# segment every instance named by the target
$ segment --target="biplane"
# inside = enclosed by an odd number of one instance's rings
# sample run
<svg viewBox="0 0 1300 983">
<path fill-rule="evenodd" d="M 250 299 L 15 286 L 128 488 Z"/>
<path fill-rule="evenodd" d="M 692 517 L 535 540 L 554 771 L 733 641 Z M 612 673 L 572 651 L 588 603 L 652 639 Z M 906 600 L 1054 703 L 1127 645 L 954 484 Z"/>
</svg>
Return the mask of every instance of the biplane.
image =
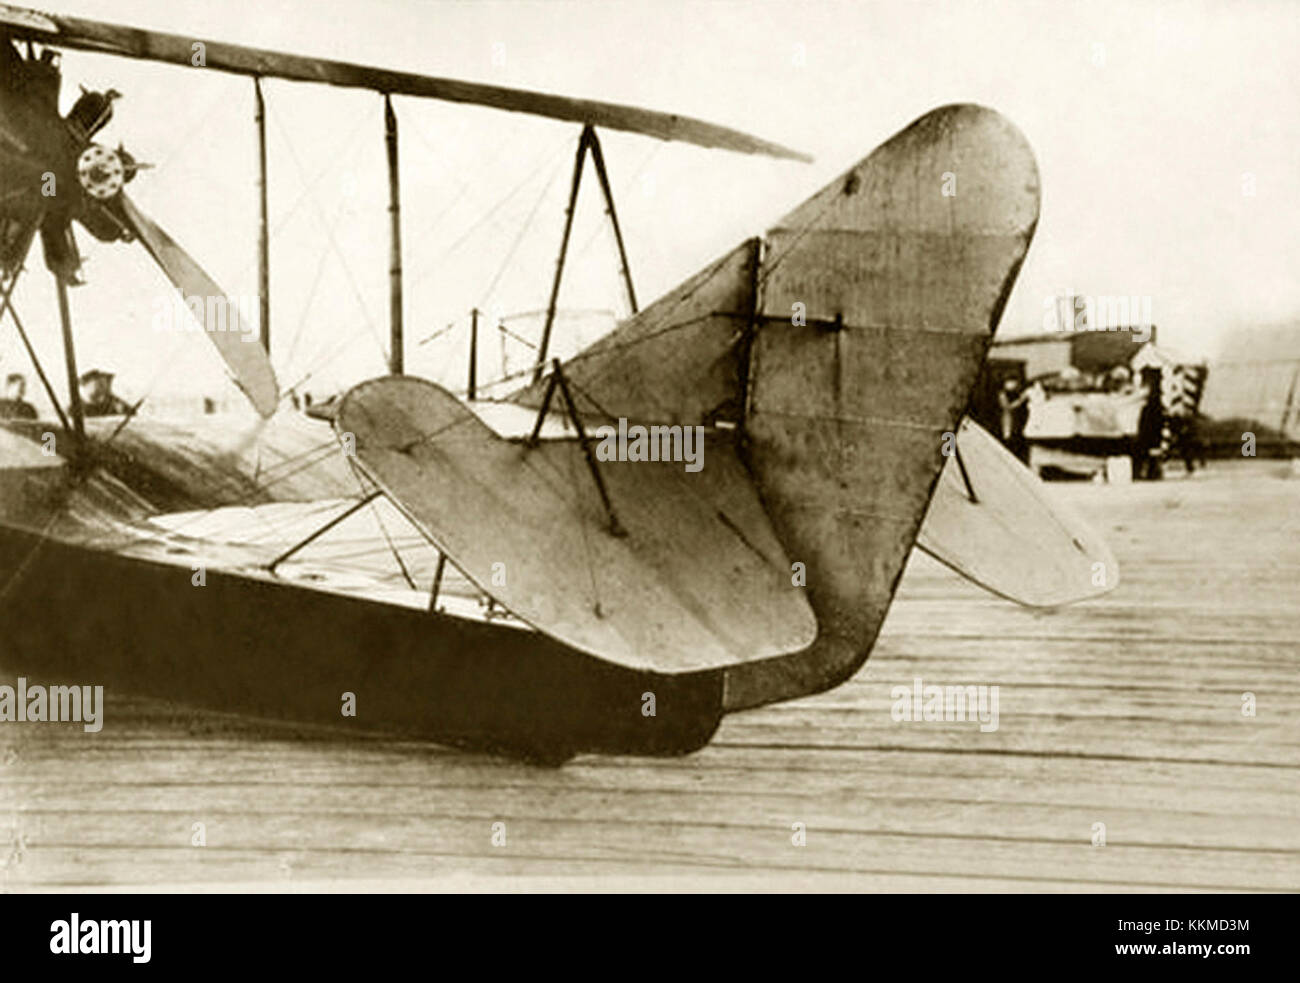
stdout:
<svg viewBox="0 0 1300 983">
<path fill-rule="evenodd" d="M 374 729 L 554 763 L 579 753 L 685 754 L 706 744 L 725 714 L 814 693 L 842 683 L 865 663 L 914 545 L 981 585 L 1018 603 L 1054 607 L 1113 588 L 1119 572 L 1104 542 L 1057 503 L 993 437 L 965 417 L 968 399 L 1038 222 L 1040 178 L 1024 136 L 996 111 L 973 105 L 946 105 L 917 119 L 795 209 L 643 309 L 633 315 L 569 359 L 547 357 L 575 201 L 586 159 L 594 162 L 626 274 L 627 264 L 598 134 L 607 128 L 736 152 L 799 159 L 805 155 L 722 126 L 648 110 L 206 41 L 204 69 L 250 77 L 260 105 L 262 78 L 371 89 L 384 97 L 390 182 L 392 324 L 389 375 L 363 382 L 311 417 L 290 406 L 271 361 L 266 316 L 256 339 L 203 322 L 212 305 L 188 306 L 257 416 L 246 432 L 207 417 L 165 420 L 133 412 L 88 416 L 77 395 L 76 335 L 66 294 L 80 279 L 76 225 L 104 244 L 138 244 L 185 299 L 222 296 L 202 267 L 128 196 L 125 185 L 148 178 L 131 153 L 96 143 L 118 92 L 87 92 L 60 113 L 60 51 L 77 49 L 192 67 L 197 39 L 0 5 L 0 297 L 59 418 L 0 422 L 0 657 L 7 669 L 46 679 L 90 679 L 125 692 L 292 722 Z M 547 317 L 528 377 L 486 399 L 471 385 L 464 396 L 404 371 L 396 95 L 446 100 L 551 118 L 576 126 L 578 151 Z M 68 394 L 62 399 L 11 299 L 36 238 L 57 291 Z M 703 467 L 690 471 L 674 460 L 610 460 L 592 452 L 598 430 L 625 425 L 699 429 Z M 261 300 L 267 304 L 265 142 L 262 147 Z M 960 194 L 943 193 L 946 173 L 960 174 Z M 355 698 L 355 717 L 341 716 L 343 694 Z M 41 193 L 53 173 L 58 194 Z"/>
</svg>

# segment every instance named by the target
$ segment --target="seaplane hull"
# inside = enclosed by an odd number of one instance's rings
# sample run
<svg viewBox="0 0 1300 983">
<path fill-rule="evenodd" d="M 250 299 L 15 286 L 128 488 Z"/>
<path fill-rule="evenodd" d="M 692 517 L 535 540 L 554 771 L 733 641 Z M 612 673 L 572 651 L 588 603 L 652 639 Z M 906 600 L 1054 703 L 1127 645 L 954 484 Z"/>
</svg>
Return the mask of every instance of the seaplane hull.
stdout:
<svg viewBox="0 0 1300 983">
<path fill-rule="evenodd" d="M 203 587 L 193 585 L 188 564 L 139 558 L 68 544 L 33 531 L 0 525 L 0 568 L 11 576 L 0 601 L 0 622 L 5 625 L 3 661 L 6 672 L 52 683 L 105 685 L 107 707 L 105 731 L 111 734 L 113 696 L 126 693 L 250 716 L 364 732 L 383 732 L 556 764 L 580 752 L 682 755 L 707 744 L 722 716 L 722 672 L 671 675 L 631 670 L 585 655 L 544 635 L 515 626 L 412 609 L 220 570 L 206 570 Z M 343 716 L 345 693 L 355 696 L 355 716 Z"/>
<path fill-rule="evenodd" d="M 913 546 L 919 543 L 968 577 L 1023 603 L 1052 604 L 1088 596 L 1080 571 L 1114 563 L 1090 535 L 1081 535 L 960 425 L 969 396 L 1038 219 L 1038 171 L 1023 135 L 992 110 L 961 104 L 929 112 L 790 213 L 763 238 L 746 241 L 563 365 L 503 401 L 536 421 L 530 437 L 504 435 L 441 386 L 400 374 L 361 383 L 337 401 L 331 431 L 284 408 L 244 433 L 207 423 L 180 426 L 141 419 L 88 422 L 88 438 L 58 430 L 59 463 L 41 459 L 42 426 L 31 423 L 6 453 L 11 476 L 64 490 L 11 498 L 36 512 L 19 521 L 0 507 L 0 624 L 5 624 L 5 669 L 50 683 L 104 684 L 110 712 L 115 691 L 296 723 L 395 734 L 555 763 L 582 752 L 670 755 L 702 748 L 726 714 L 827 690 L 857 672 L 871 651 Z M 417 569 L 383 525 L 363 544 L 369 557 L 389 551 L 402 579 L 378 577 L 359 554 L 338 553 L 355 583 L 294 575 L 305 544 L 375 502 L 384 503 L 424 558 Z M 703 471 L 665 460 L 602 459 L 588 436 L 630 422 L 707 431 Z M 1049 591 L 1005 540 L 1008 516 L 1034 512 L 1056 537 L 1033 565 L 1054 575 Z M 444 571 L 487 607 L 477 615 L 439 600 Z M 548 441 L 537 436 L 562 414 L 570 431 Z M 268 528 L 286 515 L 302 533 Z"/>
</svg>

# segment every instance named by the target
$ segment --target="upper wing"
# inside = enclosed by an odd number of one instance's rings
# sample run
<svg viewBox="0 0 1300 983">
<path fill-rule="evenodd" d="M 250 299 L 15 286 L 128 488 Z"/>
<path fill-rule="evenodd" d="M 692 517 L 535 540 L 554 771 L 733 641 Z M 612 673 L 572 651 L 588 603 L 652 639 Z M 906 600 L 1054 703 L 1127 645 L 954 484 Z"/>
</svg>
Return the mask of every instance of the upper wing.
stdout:
<svg viewBox="0 0 1300 983">
<path fill-rule="evenodd" d="M 118 25 L 86 19 L 45 13 L 0 4 L 0 32 L 58 47 L 87 50 L 193 67 L 197 44 L 203 44 L 203 67 L 234 73 L 363 88 L 389 93 L 479 105 L 644 134 L 661 139 L 788 159 L 811 160 L 810 156 L 741 132 L 688 117 L 629 106 L 384 69 Z"/>
<path fill-rule="evenodd" d="M 1055 606 L 1097 596 L 1114 588 L 1119 582 L 1119 566 L 1105 542 L 1080 518 L 1049 495 L 1043 483 L 980 425 L 967 418 L 959 427 L 956 444 L 960 457 L 949 457 L 937 485 L 915 545 L 986 589 L 1020 603 L 1037 607 Z"/>
<path fill-rule="evenodd" d="M 545 441 L 531 448 L 499 437 L 449 393 L 434 384 L 409 377 L 392 377 L 360 384 L 343 398 L 335 423 L 337 431 L 354 435 L 357 463 L 468 578 L 522 620 L 573 647 L 626 667 L 670 673 L 712 669 L 805 649 L 816 637 L 817 625 L 803 590 L 791 585 L 791 567 L 731 442 L 718 436 L 706 442 L 704 468 L 689 474 L 681 461 L 600 461 L 597 467 L 626 536 L 613 536 L 597 485 L 577 441 Z"/>
</svg>

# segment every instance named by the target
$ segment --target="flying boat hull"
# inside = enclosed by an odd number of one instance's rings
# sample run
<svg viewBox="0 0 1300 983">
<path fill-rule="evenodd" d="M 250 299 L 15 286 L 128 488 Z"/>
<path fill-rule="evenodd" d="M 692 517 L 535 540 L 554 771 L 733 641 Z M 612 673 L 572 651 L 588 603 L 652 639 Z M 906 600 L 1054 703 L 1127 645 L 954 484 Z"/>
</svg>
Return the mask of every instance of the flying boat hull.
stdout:
<svg viewBox="0 0 1300 983">
<path fill-rule="evenodd" d="M 111 732 L 114 695 L 127 693 L 256 717 L 399 735 L 555 763 L 581 752 L 675 755 L 697 750 L 713 736 L 722 715 L 722 672 L 669 675 L 621 668 L 575 650 L 542 634 L 513 625 L 406 608 L 257 577 L 208 569 L 203 587 L 193 585 L 189 564 L 126 556 L 70 544 L 9 526 L 0 526 L 0 566 L 8 580 L 0 597 L 0 621 L 5 627 L 2 668 L 9 674 L 55 683 L 106 686 L 105 730 Z M 344 693 L 355 696 L 355 716 L 343 716 Z M 653 693 L 653 715 L 648 714 L 646 695 Z"/>
<path fill-rule="evenodd" d="M 956 430 L 1039 215 L 1037 168 L 1022 135 L 993 111 L 962 104 L 932 111 L 843 174 L 758 240 L 743 244 L 554 372 L 576 429 L 615 420 L 736 432 L 733 451 L 712 439 L 707 481 L 531 442 L 507 446 L 435 387 L 401 378 L 367 382 L 342 399 L 335 429 L 363 474 L 466 579 L 519 617 L 515 622 L 474 619 L 295 582 L 275 572 L 283 556 L 221 539 L 187 545 L 158 528 L 178 510 L 218 510 L 266 485 L 231 456 L 186 439 L 155 440 L 145 420 L 91 439 L 113 450 L 82 456 L 75 474 L 106 474 L 106 489 L 140 490 L 140 519 L 72 529 L 10 522 L 0 507 L 0 612 L 7 669 L 52 682 L 105 684 L 110 710 L 114 690 L 295 722 L 389 732 L 554 762 L 580 752 L 682 754 L 706 744 L 724 714 L 826 690 L 857 672 L 871 650 L 943 471 L 945 440 Z M 760 588 L 801 619 L 783 635 L 740 613 Z M 261 500 L 311 505 L 328 485 L 314 465 Z M 510 399 L 545 413 L 552 392 L 539 382 Z M 615 609 L 574 587 L 616 578 Z M 755 624 L 771 645 L 736 655 L 734 641 Z M 643 625 L 680 614 L 670 644 Z M 274 416 L 257 440 L 258 459 L 280 439 Z M 694 571 L 673 552 L 685 548 L 714 570 Z M 552 504 L 531 511 L 504 490 Z M 657 591 L 668 598 L 638 610 L 636 598 Z M 509 587 L 491 579 L 497 565 L 514 571 Z M 534 554 L 538 542 L 550 543 L 544 570 Z M 960 194 L 948 193 L 953 172 L 963 181 Z M 231 479 L 214 495 L 212 478 Z"/>
</svg>

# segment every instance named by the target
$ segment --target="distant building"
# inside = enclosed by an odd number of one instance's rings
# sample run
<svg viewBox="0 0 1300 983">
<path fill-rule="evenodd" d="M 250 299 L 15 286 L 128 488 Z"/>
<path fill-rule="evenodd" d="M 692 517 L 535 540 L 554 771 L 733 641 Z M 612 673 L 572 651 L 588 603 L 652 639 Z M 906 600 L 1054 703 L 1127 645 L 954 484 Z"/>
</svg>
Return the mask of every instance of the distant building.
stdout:
<svg viewBox="0 0 1300 983">
<path fill-rule="evenodd" d="M 988 357 L 1001 361 L 1024 362 L 1025 378 L 1030 379 L 1059 372 L 1070 367 L 1092 374 L 1106 371 L 1118 365 L 1127 365 L 1143 344 L 1157 340 L 1155 325 L 1147 327 L 1074 331 L 1060 331 L 995 339 Z"/>
</svg>

